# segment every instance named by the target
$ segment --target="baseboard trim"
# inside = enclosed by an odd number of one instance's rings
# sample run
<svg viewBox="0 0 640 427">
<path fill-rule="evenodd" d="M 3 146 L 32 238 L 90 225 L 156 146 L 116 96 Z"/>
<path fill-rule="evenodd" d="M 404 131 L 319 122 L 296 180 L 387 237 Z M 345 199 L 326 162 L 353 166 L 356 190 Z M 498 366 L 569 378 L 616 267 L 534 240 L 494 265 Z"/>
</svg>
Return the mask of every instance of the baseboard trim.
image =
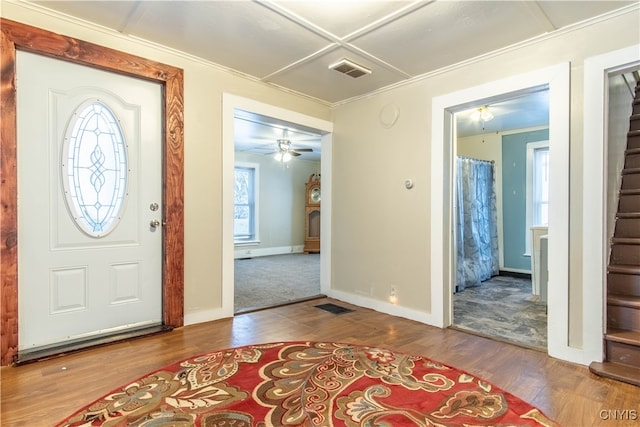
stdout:
<svg viewBox="0 0 640 427">
<path fill-rule="evenodd" d="M 293 246 L 276 247 L 264 248 L 253 248 L 245 246 L 236 246 L 234 253 L 234 259 L 252 258 L 264 256 L 279 255 L 289 254 L 296 253 L 304 253 L 304 245 L 295 245 Z"/>
<path fill-rule="evenodd" d="M 532 276 L 531 273 L 517 271 L 505 270 L 500 270 L 499 272 L 499 276 L 503 276 L 527 279 L 531 280 Z"/>
<path fill-rule="evenodd" d="M 330 289 L 325 292 L 329 298 L 335 299 L 341 301 L 358 306 L 375 310 L 383 313 L 408 319 L 423 323 L 429 325 L 441 328 L 443 327 L 440 317 L 432 313 L 428 313 L 404 307 L 364 296 L 352 294 L 347 292 Z"/>
</svg>

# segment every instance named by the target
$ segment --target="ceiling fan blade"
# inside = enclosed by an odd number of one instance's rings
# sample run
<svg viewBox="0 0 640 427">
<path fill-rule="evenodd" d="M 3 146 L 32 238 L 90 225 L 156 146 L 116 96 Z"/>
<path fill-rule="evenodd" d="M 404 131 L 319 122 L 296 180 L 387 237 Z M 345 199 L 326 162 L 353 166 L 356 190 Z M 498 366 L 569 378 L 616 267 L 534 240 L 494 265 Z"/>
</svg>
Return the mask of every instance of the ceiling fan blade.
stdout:
<svg viewBox="0 0 640 427">
<path fill-rule="evenodd" d="M 302 155 L 294 150 L 290 150 L 289 153 L 290 155 L 295 157 L 296 156 L 300 156 Z"/>
<path fill-rule="evenodd" d="M 309 148 L 301 148 L 297 149 L 293 149 L 289 151 L 296 152 L 300 152 L 298 153 L 305 152 L 313 152 L 313 149 Z"/>
</svg>

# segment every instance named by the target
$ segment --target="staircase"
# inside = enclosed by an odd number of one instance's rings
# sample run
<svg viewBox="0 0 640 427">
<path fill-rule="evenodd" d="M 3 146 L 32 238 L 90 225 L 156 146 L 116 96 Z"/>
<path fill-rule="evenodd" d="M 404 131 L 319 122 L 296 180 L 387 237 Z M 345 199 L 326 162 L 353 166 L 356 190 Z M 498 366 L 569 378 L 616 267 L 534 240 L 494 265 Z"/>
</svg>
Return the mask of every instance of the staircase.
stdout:
<svg viewBox="0 0 640 427">
<path fill-rule="evenodd" d="M 605 351 L 605 362 L 593 362 L 589 368 L 595 374 L 640 386 L 640 82 L 636 87 L 629 130 L 627 137 L 627 144 L 614 233 L 610 243 L 610 257 L 607 273 L 607 300 L 606 333 L 604 337 Z"/>
</svg>

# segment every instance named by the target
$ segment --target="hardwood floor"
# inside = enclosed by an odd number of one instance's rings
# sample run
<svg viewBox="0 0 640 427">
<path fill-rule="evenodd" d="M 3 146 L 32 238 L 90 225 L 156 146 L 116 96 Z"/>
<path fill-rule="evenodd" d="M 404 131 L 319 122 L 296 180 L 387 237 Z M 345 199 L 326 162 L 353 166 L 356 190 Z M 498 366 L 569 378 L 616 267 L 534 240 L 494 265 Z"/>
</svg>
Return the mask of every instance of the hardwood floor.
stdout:
<svg viewBox="0 0 640 427">
<path fill-rule="evenodd" d="M 13 367 L 5 367 L 0 370 L 1 386 L 0 426 L 42 426 L 51 425 L 88 403 L 122 385 L 176 360 L 209 351 L 248 344 L 297 340 L 334 341 L 382 346 L 402 352 L 422 355 L 472 373 L 536 406 L 562 425 L 571 426 L 609 425 L 614 426 L 635 425 L 640 424 L 639 388 L 592 375 L 587 367 L 556 360 L 541 352 L 514 346 L 450 329 L 440 329 L 329 299 L 320 299 L 239 315 L 233 318 L 184 327 L 167 333 L 87 350 L 44 361 Z M 348 314 L 336 315 L 312 307 L 325 302 L 332 302 L 356 310 Z"/>
</svg>

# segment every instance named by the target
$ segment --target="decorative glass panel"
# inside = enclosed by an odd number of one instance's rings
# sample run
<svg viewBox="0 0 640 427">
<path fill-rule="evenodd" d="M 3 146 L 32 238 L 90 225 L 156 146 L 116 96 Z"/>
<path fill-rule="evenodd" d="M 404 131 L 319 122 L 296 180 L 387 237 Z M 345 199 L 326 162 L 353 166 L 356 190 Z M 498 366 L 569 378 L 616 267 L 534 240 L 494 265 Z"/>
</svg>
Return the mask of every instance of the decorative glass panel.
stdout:
<svg viewBox="0 0 640 427">
<path fill-rule="evenodd" d="M 73 219 L 82 231 L 93 237 L 103 237 L 115 228 L 121 217 L 127 192 L 128 169 L 127 164 L 127 149 L 119 122 L 112 110 L 100 100 L 91 100 L 80 105 L 75 111 L 69 121 L 63 146 L 61 170 L 66 202 Z"/>
</svg>

